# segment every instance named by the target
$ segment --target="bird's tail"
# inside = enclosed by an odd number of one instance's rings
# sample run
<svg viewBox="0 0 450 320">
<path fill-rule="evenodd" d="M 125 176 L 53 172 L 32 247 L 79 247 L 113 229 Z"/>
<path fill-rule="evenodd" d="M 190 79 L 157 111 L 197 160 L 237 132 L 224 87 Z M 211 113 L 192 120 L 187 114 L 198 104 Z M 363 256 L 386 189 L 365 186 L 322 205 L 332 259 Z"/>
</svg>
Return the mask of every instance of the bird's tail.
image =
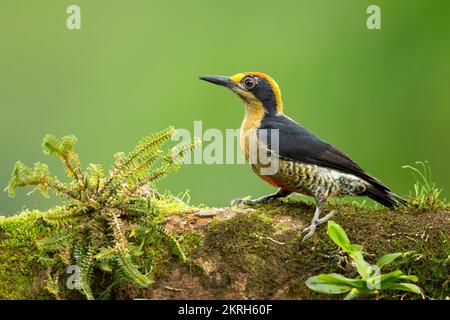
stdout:
<svg viewBox="0 0 450 320">
<path fill-rule="evenodd" d="M 393 207 L 398 207 L 406 205 L 407 201 L 401 197 L 393 193 L 388 189 L 382 188 L 376 185 L 370 185 L 366 192 L 366 195 L 372 199 L 376 201 L 386 207 L 392 208 Z"/>
</svg>

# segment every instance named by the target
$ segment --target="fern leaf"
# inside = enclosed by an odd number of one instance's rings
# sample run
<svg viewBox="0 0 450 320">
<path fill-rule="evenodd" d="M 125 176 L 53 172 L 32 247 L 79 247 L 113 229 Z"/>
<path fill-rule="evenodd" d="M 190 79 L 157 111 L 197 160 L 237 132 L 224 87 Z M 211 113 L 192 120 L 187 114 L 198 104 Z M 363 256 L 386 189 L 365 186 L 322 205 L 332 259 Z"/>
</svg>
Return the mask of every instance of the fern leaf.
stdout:
<svg viewBox="0 0 450 320">
<path fill-rule="evenodd" d="M 112 231 L 114 239 L 114 247 L 118 250 L 127 250 L 128 248 L 128 242 L 126 239 L 124 229 L 122 224 L 119 218 L 120 214 L 120 211 L 115 209 L 111 209 L 106 213 L 107 215 L 108 222 L 109 226 Z"/>
<path fill-rule="evenodd" d="M 106 260 L 114 257 L 114 256 L 117 252 L 117 250 L 118 249 L 109 247 L 110 248 L 103 249 L 97 254 L 95 255 L 95 259 L 98 260 Z"/>
<path fill-rule="evenodd" d="M 171 247 L 172 251 L 182 262 L 186 262 L 187 258 L 178 241 L 169 233 L 161 226 L 155 224 L 154 228 L 161 236 L 166 243 Z"/>
<path fill-rule="evenodd" d="M 76 263 L 79 268 L 80 272 L 80 277 L 79 281 L 80 287 L 80 291 L 85 295 L 88 300 L 95 300 L 90 284 L 91 284 L 94 268 L 94 250 L 91 246 L 86 249 L 83 244 L 77 244 L 74 249 L 74 255 Z"/>
<path fill-rule="evenodd" d="M 43 140 L 42 145 L 42 149 L 44 153 L 57 155 L 59 157 L 63 156 L 62 155 L 62 145 L 59 139 L 53 135 L 46 135 Z"/>
<path fill-rule="evenodd" d="M 160 150 L 156 150 L 156 151 L 142 159 L 142 161 L 140 162 L 135 162 L 131 164 L 129 169 L 122 175 L 123 179 L 132 182 L 139 179 L 141 177 L 149 174 L 152 165 L 159 159 L 162 152 Z"/>
<path fill-rule="evenodd" d="M 102 178 L 104 177 L 104 171 L 102 166 L 100 165 L 90 163 L 87 169 L 87 173 L 89 185 L 93 187 L 95 191 L 98 191 L 99 187 L 100 187 L 102 182 Z"/>
<path fill-rule="evenodd" d="M 44 153 L 56 156 L 63 161 L 65 167 L 66 173 L 69 177 L 73 177 L 77 180 L 79 184 L 82 184 L 80 162 L 78 156 L 74 150 L 77 140 L 77 139 L 74 135 L 64 136 L 61 140 L 52 135 L 47 135 L 44 139 L 42 144 L 42 148 Z"/>
<path fill-rule="evenodd" d="M 144 159 L 158 151 L 162 144 L 169 139 L 173 135 L 174 131 L 174 127 L 168 127 L 160 132 L 141 139 L 133 151 L 126 155 L 120 154 L 117 156 L 117 160 L 113 167 L 113 175 L 123 175 L 126 170 L 134 163 L 142 163 Z"/>
<path fill-rule="evenodd" d="M 60 300 L 60 295 L 59 297 L 60 291 L 59 284 L 59 280 L 58 276 L 52 277 L 50 269 L 47 272 L 47 279 L 45 283 L 45 289 L 51 294 L 58 300 Z"/>
<path fill-rule="evenodd" d="M 147 287 L 154 283 L 154 280 L 149 273 L 149 275 L 145 275 L 139 272 L 138 268 L 131 260 L 131 258 L 127 251 L 119 251 L 115 256 L 117 264 L 119 269 L 118 274 L 121 279 L 131 282 L 141 287 Z"/>
<path fill-rule="evenodd" d="M 70 224 L 73 224 L 79 221 L 80 218 L 85 214 L 86 210 L 78 207 L 70 207 L 58 206 L 43 213 L 42 218 L 47 222 L 54 225 L 63 226 Z"/>
<path fill-rule="evenodd" d="M 67 183 L 62 183 L 55 177 L 51 176 L 46 165 L 36 163 L 31 169 L 19 161 L 15 166 L 6 190 L 10 196 L 14 196 L 15 190 L 22 187 L 31 187 L 38 188 L 44 196 L 48 196 L 48 190 L 53 189 L 57 195 L 67 197 L 65 205 L 55 207 L 42 215 L 42 219 L 55 227 L 53 233 L 35 242 L 39 249 L 53 254 L 42 256 L 41 262 L 50 265 L 50 260 L 63 259 L 68 265 L 73 258 L 79 269 L 77 284 L 80 291 L 88 299 L 94 299 L 91 285 L 95 270 L 106 272 L 115 272 L 116 278 L 131 282 L 141 287 L 147 287 L 154 282 L 151 272 L 151 260 L 146 259 L 147 251 L 142 250 L 151 231 L 152 245 L 159 246 L 163 241 L 172 252 L 183 261 L 188 260 L 176 238 L 162 227 L 163 217 L 150 200 L 162 197 L 150 186 L 170 172 L 179 168 L 184 156 L 199 144 L 196 142 L 178 146 L 165 153 L 161 152 L 161 147 L 173 134 L 174 128 L 170 127 L 160 132 L 143 138 L 130 153 L 119 153 L 107 177 L 100 165 L 90 164 L 84 173 L 81 169 L 79 158 L 75 151 L 77 139 L 73 136 L 57 137 L 49 135 L 44 138 L 42 148 L 45 153 L 56 156 L 63 162 L 67 174 L 72 180 Z M 59 292 L 57 280 L 48 282 L 48 289 L 57 296 Z M 104 292 L 108 293 L 115 282 Z"/>
<path fill-rule="evenodd" d="M 74 153 L 74 149 L 77 142 L 77 138 L 73 135 L 65 136 L 61 139 L 60 139 L 53 135 L 46 135 L 43 140 L 42 145 L 42 149 L 45 154 L 54 155 L 61 159 L 70 157 L 70 155 Z"/>
<path fill-rule="evenodd" d="M 162 226 L 158 224 L 152 222 L 146 221 L 146 224 L 138 224 L 136 228 L 137 239 L 143 239 L 149 234 L 157 234 L 157 236 L 169 246 L 173 254 L 179 258 L 182 262 L 186 262 L 188 260 L 185 253 L 177 239 L 172 235 Z"/>
<path fill-rule="evenodd" d="M 192 151 L 196 147 L 199 145 L 199 141 L 197 140 L 190 143 L 185 144 L 177 146 L 168 151 L 162 159 L 162 163 L 159 168 L 153 170 L 142 175 L 133 177 L 136 179 L 133 182 L 132 194 L 136 192 L 139 188 L 145 185 L 153 184 L 164 177 L 168 174 L 176 171 L 181 167 L 184 157 Z"/>
<path fill-rule="evenodd" d="M 73 232 L 69 232 L 66 230 L 59 230 L 54 232 L 50 235 L 40 240 L 37 240 L 36 243 L 38 249 L 49 252 L 55 252 L 60 250 L 64 248 L 74 240 L 75 236 Z"/>
<path fill-rule="evenodd" d="M 48 197 L 48 189 L 51 178 L 49 172 L 48 166 L 39 162 L 35 164 L 33 169 L 23 164 L 22 162 L 18 161 L 15 165 L 8 185 L 5 189 L 10 197 L 15 197 L 15 190 L 22 187 L 38 187 L 41 192 L 43 196 Z"/>
<path fill-rule="evenodd" d="M 188 154 L 195 148 L 200 144 L 199 139 L 190 143 L 180 145 L 173 148 L 166 153 L 162 160 L 161 166 L 148 174 L 140 177 L 134 181 L 135 187 L 131 190 L 136 191 L 140 187 L 147 184 L 153 184 L 164 177 L 168 174 L 176 171 L 181 167 L 184 157 Z"/>
<path fill-rule="evenodd" d="M 195 139 L 195 140 L 188 143 L 178 145 L 174 147 L 170 150 L 167 153 L 164 159 L 165 162 L 170 163 L 182 164 L 183 161 L 186 156 L 201 144 L 201 140 L 199 139 Z"/>
</svg>

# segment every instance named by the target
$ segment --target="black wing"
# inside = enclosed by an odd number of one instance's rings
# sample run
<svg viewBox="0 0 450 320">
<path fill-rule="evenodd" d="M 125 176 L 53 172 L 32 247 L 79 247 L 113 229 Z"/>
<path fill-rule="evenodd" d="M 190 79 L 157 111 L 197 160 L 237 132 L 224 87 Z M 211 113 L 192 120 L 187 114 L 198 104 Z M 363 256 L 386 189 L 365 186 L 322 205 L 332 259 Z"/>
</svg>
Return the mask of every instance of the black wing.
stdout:
<svg viewBox="0 0 450 320">
<path fill-rule="evenodd" d="M 274 115 L 266 114 L 261 124 L 260 129 L 267 129 L 267 141 L 270 149 L 270 143 L 271 129 L 278 129 L 279 137 L 279 149 L 278 153 L 281 158 L 289 159 L 299 162 L 316 165 L 355 175 L 365 180 L 381 190 L 390 191 L 384 184 L 364 171 L 361 167 L 346 155 L 331 145 L 325 142 L 291 119 L 283 115 Z"/>
</svg>

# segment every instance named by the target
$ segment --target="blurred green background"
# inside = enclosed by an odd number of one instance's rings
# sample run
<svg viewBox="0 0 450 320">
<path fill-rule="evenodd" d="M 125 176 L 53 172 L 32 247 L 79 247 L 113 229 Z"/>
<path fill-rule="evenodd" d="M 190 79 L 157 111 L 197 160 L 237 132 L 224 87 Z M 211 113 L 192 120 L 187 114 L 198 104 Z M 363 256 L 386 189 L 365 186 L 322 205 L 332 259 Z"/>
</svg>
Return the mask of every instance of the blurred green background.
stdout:
<svg viewBox="0 0 450 320">
<path fill-rule="evenodd" d="M 243 71 L 260 71 L 272 75 L 282 88 L 286 114 L 353 157 L 360 165 L 401 194 L 407 194 L 412 187 L 413 180 L 409 172 L 400 167 L 418 160 L 430 160 L 436 181 L 444 190 L 444 196 L 450 199 L 450 133 L 450 2 L 422 0 L 264 1 L 199 1 L 118 1 L 106 0 L 48 1 L 2 0 L 0 4 L 0 183 L 3 190 L 15 161 L 20 160 L 30 165 L 36 161 L 48 162 L 53 173 L 63 174 L 60 163 L 41 153 L 40 144 L 45 134 L 75 134 L 79 139 L 78 149 L 85 167 L 89 162 L 110 165 L 114 152 L 130 150 L 139 138 L 169 125 L 192 130 L 194 120 L 203 120 L 203 128 L 239 128 L 243 115 L 243 105 L 231 92 L 197 80 L 200 74 L 218 74 L 229 75 Z M 216 206 L 226 205 L 233 198 L 246 195 L 259 196 L 274 189 L 258 179 L 246 165 L 190 165 L 159 183 L 159 189 L 167 189 L 176 194 L 190 188 L 192 202 Z M 46 208 L 53 200 L 42 199 L 38 192 L 26 197 L 27 191 L 19 191 L 15 199 L 9 199 L 3 191 L 0 196 L 0 215 L 10 215 L 24 208 Z M 66 29 L 66 7 L 74 3 L 81 7 L 82 29 L 73 31 Z M 367 30 L 366 25 L 368 4 L 378 4 L 382 11 L 382 30 Z"/>
</svg>

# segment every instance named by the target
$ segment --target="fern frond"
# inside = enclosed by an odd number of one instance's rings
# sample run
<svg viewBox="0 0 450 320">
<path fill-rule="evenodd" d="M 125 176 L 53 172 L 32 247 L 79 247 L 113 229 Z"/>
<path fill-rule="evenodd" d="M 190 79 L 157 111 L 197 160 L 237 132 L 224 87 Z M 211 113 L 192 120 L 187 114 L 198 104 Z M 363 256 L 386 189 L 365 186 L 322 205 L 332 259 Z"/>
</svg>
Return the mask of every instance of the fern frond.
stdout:
<svg viewBox="0 0 450 320">
<path fill-rule="evenodd" d="M 160 157 L 162 153 L 160 150 L 156 150 L 151 154 L 143 158 L 141 162 L 133 162 L 128 169 L 122 176 L 123 179 L 132 183 L 140 178 L 140 177 L 148 175 L 151 171 L 151 167 Z"/>
<path fill-rule="evenodd" d="M 40 240 L 37 240 L 36 243 L 38 249 L 49 252 L 55 252 L 61 250 L 74 241 L 75 237 L 75 233 L 65 230 L 59 230 L 54 232 L 48 236 Z"/>
<path fill-rule="evenodd" d="M 95 255 L 95 259 L 98 260 L 105 260 L 113 258 L 117 252 L 118 251 L 117 248 L 113 248 L 109 247 L 110 248 L 103 249 L 98 253 Z"/>
<path fill-rule="evenodd" d="M 187 258 L 179 243 L 175 238 L 174 236 L 173 236 L 165 230 L 165 228 L 159 225 L 154 225 L 153 228 L 159 233 L 162 238 L 170 247 L 172 251 L 182 262 L 186 262 Z"/>
<path fill-rule="evenodd" d="M 65 203 L 43 213 L 42 219 L 53 226 L 54 231 L 46 237 L 35 242 L 39 249 L 48 253 L 42 256 L 40 262 L 48 266 L 57 261 L 69 264 L 74 260 L 79 269 L 76 283 L 81 293 L 89 299 L 94 299 L 91 285 L 95 270 L 111 272 L 117 276 L 117 280 L 129 281 L 141 287 L 147 287 L 154 282 L 151 271 L 153 261 L 146 256 L 149 252 L 143 249 L 145 245 L 160 246 L 162 242 L 168 243 L 165 250 L 170 250 L 183 261 L 188 260 L 176 238 L 162 227 L 163 218 L 158 207 L 153 205 L 153 200 L 164 198 L 154 190 L 152 185 L 167 174 L 179 168 L 185 155 L 198 145 L 198 141 L 188 144 L 178 146 L 165 153 L 161 151 L 162 144 L 169 140 L 175 130 L 172 126 L 162 131 L 142 139 L 130 153 L 117 153 L 116 160 L 106 177 L 101 165 L 89 164 L 85 172 L 81 171 L 80 161 L 75 149 L 77 139 L 73 136 L 57 137 L 49 135 L 44 138 L 42 148 L 45 153 L 56 156 L 63 162 L 67 175 L 72 179 L 64 184 L 55 177 L 51 176 L 47 166 L 37 162 L 33 167 L 28 167 L 19 161 L 15 166 L 6 190 L 10 196 L 14 196 L 15 190 L 21 187 L 33 187 L 40 190 L 44 196 L 48 196 L 48 190 L 53 189 L 57 195 L 65 197 Z M 56 277 L 54 282 L 48 281 L 47 289 L 58 297 L 58 285 Z M 105 291 L 105 297 L 116 282 L 115 280 Z"/>
<path fill-rule="evenodd" d="M 136 179 L 133 183 L 132 187 L 128 187 L 127 190 L 129 194 L 136 194 L 137 190 L 144 186 L 153 184 L 164 177 L 168 174 L 177 170 L 179 166 L 178 164 L 170 163 L 164 163 L 158 168 L 153 170 L 147 175 L 143 175 L 139 177 L 136 177 Z"/>
<path fill-rule="evenodd" d="M 179 258 L 182 262 L 186 262 L 188 260 L 185 253 L 177 239 L 171 234 L 161 225 L 152 221 L 145 221 L 145 224 L 137 224 L 136 229 L 136 234 L 138 239 L 145 239 L 149 235 L 153 235 L 156 233 L 157 236 L 169 246 L 173 254 Z"/>
<path fill-rule="evenodd" d="M 53 189 L 57 194 L 64 197 L 68 197 L 72 199 L 77 201 L 81 201 L 81 197 L 77 188 L 77 187 L 73 186 L 73 185 L 60 182 L 56 177 L 52 177 L 48 182 L 48 184 L 49 188 Z"/>
<path fill-rule="evenodd" d="M 165 141 L 169 140 L 175 131 L 173 127 L 168 127 L 160 132 L 141 139 L 133 151 L 127 154 L 121 153 L 116 154 L 116 161 L 110 172 L 110 176 L 104 185 L 107 186 L 117 177 L 121 177 L 127 174 L 128 171 L 139 166 L 146 162 L 152 163 L 154 154 L 158 152 L 160 148 Z"/>
<path fill-rule="evenodd" d="M 54 208 L 47 211 L 43 213 L 42 218 L 47 222 L 54 225 L 60 226 L 64 226 L 70 224 L 74 224 L 78 222 L 80 218 L 84 215 L 87 210 L 79 207 L 72 207 L 58 206 Z"/>
<path fill-rule="evenodd" d="M 155 169 L 148 174 L 140 177 L 134 181 L 135 186 L 135 190 L 140 187 L 147 184 L 153 184 L 164 177 L 168 174 L 176 171 L 180 168 L 185 157 L 188 154 L 200 144 L 200 140 L 196 140 L 189 143 L 179 145 L 174 147 L 167 152 L 162 159 L 161 164 L 159 168 Z"/>
<path fill-rule="evenodd" d="M 109 226 L 112 231 L 113 236 L 114 240 L 114 246 L 117 250 L 121 251 L 122 250 L 127 250 L 129 246 L 125 236 L 125 233 L 123 225 L 119 218 L 119 217 L 121 213 L 118 209 L 112 209 L 106 212 L 106 213 Z"/>
<path fill-rule="evenodd" d="M 22 162 L 18 161 L 15 165 L 12 172 L 11 177 L 7 186 L 5 190 L 11 198 L 15 196 L 15 190 L 18 188 L 28 186 L 35 186 L 39 184 L 39 180 L 33 179 L 33 173 L 32 169 L 24 165 Z"/>
<path fill-rule="evenodd" d="M 159 132 L 154 134 L 153 134 L 140 140 L 137 145 L 126 157 L 122 162 L 120 162 L 118 167 L 116 167 L 117 169 L 124 168 L 128 167 L 133 161 L 142 156 L 145 156 L 153 153 L 154 151 L 159 150 L 163 143 L 170 139 L 175 131 L 173 127 L 169 127 Z"/>
<path fill-rule="evenodd" d="M 102 180 L 105 174 L 104 173 L 103 167 L 100 165 L 90 163 L 86 171 L 87 171 L 88 181 L 90 186 L 94 188 L 95 191 L 98 191 L 100 186 L 101 186 Z"/>
<path fill-rule="evenodd" d="M 62 149 L 63 149 L 61 141 L 56 137 L 53 135 L 46 135 L 43 140 L 42 145 L 42 149 L 44 153 L 48 154 L 57 155 L 58 157 L 62 157 Z"/>
<path fill-rule="evenodd" d="M 162 159 L 160 167 L 149 171 L 145 174 L 140 175 L 134 177 L 133 186 L 132 188 L 129 188 L 131 192 L 129 193 L 133 194 L 141 187 L 145 185 L 153 184 L 164 177 L 168 174 L 176 171 L 181 167 L 184 157 L 188 154 L 200 144 L 200 140 L 196 140 L 190 143 L 182 144 L 174 147 L 166 153 Z"/>
<path fill-rule="evenodd" d="M 90 284 L 91 284 L 94 268 L 94 249 L 90 246 L 86 248 L 83 244 L 80 243 L 75 246 L 74 251 L 74 256 L 76 263 L 79 268 L 80 272 L 80 277 L 79 281 L 80 287 L 80 291 L 85 295 L 88 300 L 95 300 Z"/>
<path fill-rule="evenodd" d="M 135 181 L 135 190 L 140 187 L 147 184 L 153 184 L 164 177 L 168 174 L 177 171 L 181 167 L 184 157 L 188 154 L 200 144 L 199 139 L 194 141 L 186 144 L 182 144 L 174 147 L 166 153 L 162 160 L 162 163 L 160 167 L 152 171 L 149 175 L 141 177 Z"/>
<path fill-rule="evenodd" d="M 155 221 L 158 215 L 158 208 L 153 205 L 151 198 L 153 195 L 152 191 L 156 193 L 156 191 L 149 189 L 151 188 L 146 188 L 146 191 L 149 190 L 149 194 L 146 198 L 142 197 L 130 198 L 131 201 L 128 203 L 126 208 L 122 209 L 127 212 L 127 216 L 132 217 L 142 217 L 148 221 Z"/>
<path fill-rule="evenodd" d="M 77 154 L 74 149 L 77 141 L 77 139 L 74 135 L 65 136 L 60 139 L 52 135 L 47 135 L 44 139 L 42 144 L 42 148 L 44 153 L 57 156 L 64 164 L 67 175 L 76 179 L 80 185 L 82 184 L 80 163 L 79 158 Z"/>
<path fill-rule="evenodd" d="M 194 149 L 201 145 L 201 140 L 197 138 L 196 139 L 188 143 L 182 144 L 180 144 L 174 147 L 167 152 L 164 158 L 164 161 L 168 163 L 175 163 L 181 165 L 186 156 L 191 153 Z"/>
<path fill-rule="evenodd" d="M 59 280 L 58 276 L 53 277 L 51 274 L 50 270 L 48 270 L 47 273 L 47 279 L 45 283 L 45 289 L 51 294 L 58 300 L 60 300 L 60 295 L 59 297 L 60 291 L 59 284 Z"/>
<path fill-rule="evenodd" d="M 15 190 L 22 187 L 37 187 L 41 192 L 43 196 L 48 197 L 48 190 L 49 184 L 52 178 L 50 176 L 49 170 L 47 165 L 39 163 L 39 162 L 35 164 L 33 169 L 23 164 L 22 162 L 18 161 L 13 169 L 11 177 L 7 187 L 5 189 L 10 197 L 15 197 Z"/>
<path fill-rule="evenodd" d="M 34 164 L 34 168 L 32 169 L 19 161 L 15 165 L 9 183 L 5 190 L 10 197 L 14 197 L 16 189 L 24 187 L 34 187 L 38 188 L 44 197 L 48 197 L 48 190 L 52 189 L 59 194 L 63 196 L 68 196 L 74 199 L 79 199 L 79 196 L 70 188 L 66 184 L 62 183 L 55 177 L 51 176 L 47 165 L 38 162 Z"/>
<path fill-rule="evenodd" d="M 147 275 L 142 274 L 138 269 L 136 265 L 132 262 L 131 258 L 127 251 L 120 251 L 114 256 L 118 266 L 118 275 L 120 279 L 128 281 L 133 283 L 141 287 L 147 287 L 154 283 L 154 279 L 151 276 L 151 274 Z"/>
</svg>

